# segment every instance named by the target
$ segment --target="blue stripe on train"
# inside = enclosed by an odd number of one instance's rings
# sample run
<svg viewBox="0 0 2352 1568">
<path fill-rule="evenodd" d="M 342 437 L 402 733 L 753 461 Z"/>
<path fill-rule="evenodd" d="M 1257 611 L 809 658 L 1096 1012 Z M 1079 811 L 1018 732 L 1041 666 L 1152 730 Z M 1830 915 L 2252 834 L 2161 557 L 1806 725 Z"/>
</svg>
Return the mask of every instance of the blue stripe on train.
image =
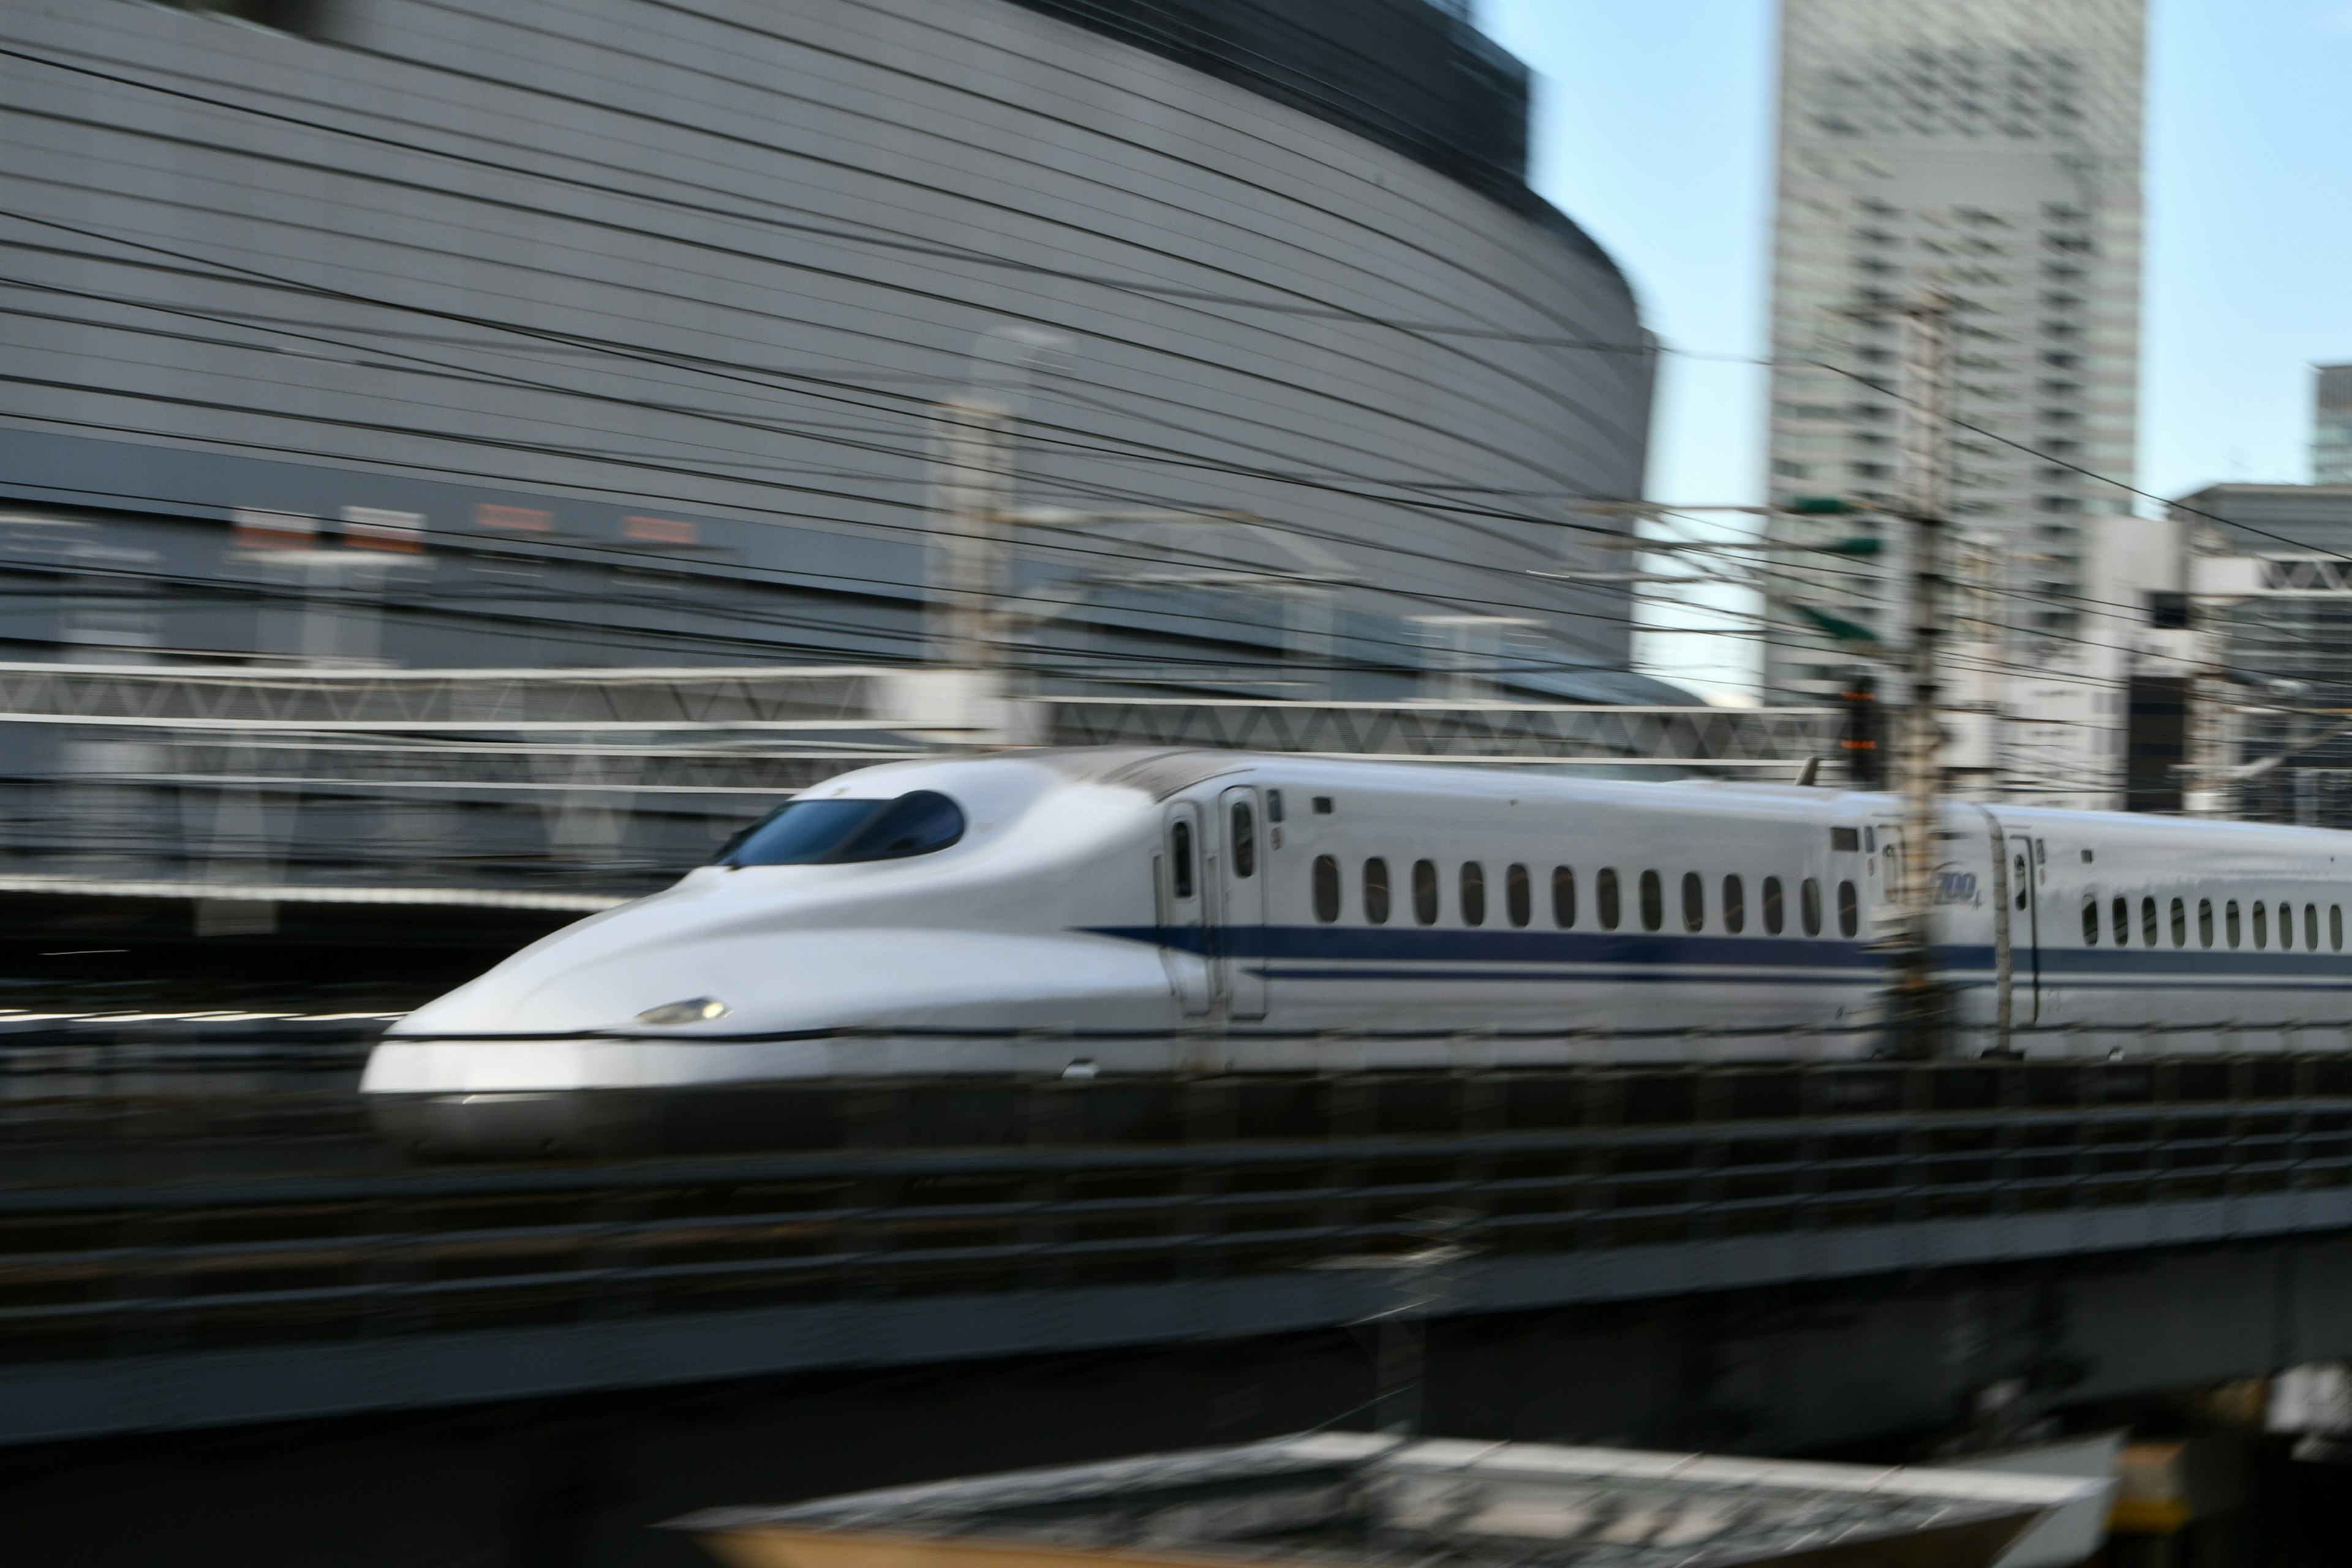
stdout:
<svg viewBox="0 0 2352 1568">
<path fill-rule="evenodd" d="M 1265 961 L 1268 975 L 1294 978 L 1432 978 L 1430 970 L 1395 965 L 1517 965 L 1519 973 L 1463 970 L 1460 978 L 1573 978 L 1565 966 L 1606 966 L 1617 980 L 1707 978 L 1767 984 L 1831 978 L 1829 972 L 1875 971 L 1879 957 L 1856 941 L 1700 934 L 1267 925 L 1213 928 L 1217 955 Z M 2352 984 L 2352 954 L 2267 950 L 2056 948 L 2038 953 L 2042 983 L 2095 988 L 2156 984 L 2196 986 L 2271 981 L 2328 990 Z M 1096 934 L 1208 953 L 1211 933 L 1198 927 L 1086 927 Z M 1995 959 L 1990 944 L 1939 947 L 1937 967 L 1957 974 L 1990 972 Z M 2012 957 L 2018 984 L 2031 984 L 2038 962 L 2033 950 L 2019 947 Z M 1563 966 L 1558 975 L 1526 965 Z M 1730 973 L 1726 971 L 1779 971 L 1795 973 Z"/>
</svg>

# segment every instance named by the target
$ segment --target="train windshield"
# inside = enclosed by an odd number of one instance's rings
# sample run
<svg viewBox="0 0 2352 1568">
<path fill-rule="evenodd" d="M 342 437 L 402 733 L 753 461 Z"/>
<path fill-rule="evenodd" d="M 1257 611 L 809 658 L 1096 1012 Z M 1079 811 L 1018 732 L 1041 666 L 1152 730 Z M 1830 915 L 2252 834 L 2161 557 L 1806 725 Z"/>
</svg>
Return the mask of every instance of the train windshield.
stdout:
<svg viewBox="0 0 2352 1568">
<path fill-rule="evenodd" d="M 962 812 L 950 798 L 932 791 L 916 791 L 891 800 L 799 800 L 777 808 L 725 845 L 711 863 L 732 867 L 859 862 L 908 858 L 945 848 L 959 841 L 966 826 Z"/>
</svg>

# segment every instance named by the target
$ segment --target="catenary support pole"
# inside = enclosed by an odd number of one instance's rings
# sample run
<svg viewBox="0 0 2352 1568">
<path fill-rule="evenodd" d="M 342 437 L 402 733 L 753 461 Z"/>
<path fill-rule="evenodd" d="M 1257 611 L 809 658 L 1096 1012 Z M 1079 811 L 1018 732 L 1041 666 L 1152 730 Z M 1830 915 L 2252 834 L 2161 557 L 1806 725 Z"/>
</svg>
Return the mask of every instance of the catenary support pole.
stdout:
<svg viewBox="0 0 2352 1568">
<path fill-rule="evenodd" d="M 1948 1004 L 1935 963 L 1936 849 L 1942 749 L 1940 653 L 1944 629 L 1950 446 L 1948 343 L 1951 301 L 1930 293 L 1905 310 L 1906 511 L 1911 532 L 1909 687 L 1898 754 L 1905 820 L 1902 859 L 1901 924 L 1895 945 L 1889 1017 L 1893 1045 L 1901 1055 L 1917 1058 L 1939 1055 L 1944 1047 Z"/>
</svg>

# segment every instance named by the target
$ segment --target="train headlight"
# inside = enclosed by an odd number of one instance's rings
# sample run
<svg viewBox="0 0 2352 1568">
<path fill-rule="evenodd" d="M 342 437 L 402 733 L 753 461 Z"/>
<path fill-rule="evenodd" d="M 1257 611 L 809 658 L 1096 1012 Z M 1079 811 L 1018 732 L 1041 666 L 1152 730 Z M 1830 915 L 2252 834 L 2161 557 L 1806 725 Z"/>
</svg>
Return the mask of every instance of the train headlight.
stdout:
<svg viewBox="0 0 2352 1568">
<path fill-rule="evenodd" d="M 703 996 L 675 1002 L 649 1009 L 636 1016 L 636 1023 L 655 1026 L 675 1026 L 715 1020 L 728 1015 L 730 1010 L 727 1004 L 714 997 Z"/>
</svg>

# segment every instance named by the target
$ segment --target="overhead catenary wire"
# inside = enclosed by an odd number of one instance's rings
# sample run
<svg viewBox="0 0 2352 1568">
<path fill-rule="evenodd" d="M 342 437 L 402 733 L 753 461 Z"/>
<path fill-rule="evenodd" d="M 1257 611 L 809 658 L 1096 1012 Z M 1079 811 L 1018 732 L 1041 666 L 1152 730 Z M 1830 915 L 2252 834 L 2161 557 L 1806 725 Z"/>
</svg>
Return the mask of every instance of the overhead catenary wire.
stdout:
<svg viewBox="0 0 2352 1568">
<path fill-rule="evenodd" d="M 1612 348 L 1628 352 L 1650 352 L 1651 345 L 1644 344 L 1639 345 L 1627 344 L 1609 345 L 1590 341 L 1573 342 L 1562 339 L 1543 340 L 1530 334 L 1510 334 L 1523 341 L 1531 342 L 1542 342 L 1548 346 L 1572 347 L 1597 350 Z M 1135 291 L 1147 292 L 1158 286 L 1146 284 L 1137 284 L 1130 280 L 1112 279 L 1098 277 L 1087 279 L 1107 287 L 1132 287 Z M 1265 301 L 1246 300 L 1237 296 L 1223 296 L 1218 299 L 1219 303 L 1254 308 L 1263 305 Z M 205 100 L 219 107 L 239 112 L 271 112 L 253 110 L 252 106 L 232 103 L 221 100 L 208 99 Z M 1412 331 L 1428 324 L 1390 321 L 1377 323 L 1402 331 Z M 127 85 L 142 87 L 155 90 L 166 90 L 177 92 L 182 89 L 158 88 L 156 84 L 141 82 L 126 78 L 115 78 Z M 1366 497 L 1360 496 L 1355 499 L 1371 500 L 1386 504 L 1401 504 L 1395 497 Z M 1553 526 L 1562 526 L 1560 520 L 1546 518 L 1528 518 L 1513 520 L 1542 522 Z M 532 177 L 548 177 L 544 171 L 515 169 L 510 171 Z M 418 148 L 411 145 L 409 150 L 425 152 L 436 156 L 444 155 L 442 150 L 427 148 Z M 320 128 L 348 134 L 347 128 L 327 125 Z M 969 260 L 972 258 L 970 253 L 957 252 L 957 260 Z M 2024 450 L 2033 450 L 2019 443 L 2008 442 Z M 875 240 L 877 237 L 869 236 L 856 237 L 862 240 Z M 2047 631 L 2038 630 L 2036 635 L 2050 636 Z M 2091 473 L 2086 469 L 2080 469 L 2078 465 L 2070 465 L 2085 473 Z M 1768 362 L 1751 360 L 1747 362 L 1760 363 Z M 1333 311 L 1334 315 L 1345 315 L 1349 313 Z M 1744 356 L 1719 356 L 1736 359 Z M 1312 307 L 1295 307 L 1302 310 Z M 1993 435 L 1994 439 L 2007 439 Z M 1361 544 L 1360 540 L 1349 542 Z M 82 69 L 86 68 L 74 67 L 69 68 Z M 630 193 L 635 196 L 643 193 Z M 1982 433 L 1991 437 L 1990 431 Z M 2105 479 L 2105 475 L 2092 477 Z M 1073 273 L 1068 276 L 1076 277 L 1080 275 Z M 1971 426 L 1972 430 L 1979 427 Z M 2134 492 L 2143 494 L 2147 492 Z"/>
<path fill-rule="evenodd" d="M 399 355 L 398 351 L 373 351 L 388 353 L 474 379 L 527 386 L 562 395 L 579 396 L 643 407 L 659 408 L 664 412 L 701 418 L 718 419 L 752 428 L 798 435 L 807 434 L 800 426 L 775 420 L 756 420 L 704 410 L 652 404 L 646 400 L 583 391 L 578 388 L 535 382 L 506 373 L 476 370 L 469 367 L 449 366 L 444 362 L 425 360 L 420 356 Z M 98 295 L 91 291 L 62 289 L 53 285 L 22 285 L 53 292 L 79 294 L 86 298 L 102 299 L 140 308 L 201 319 L 218 320 L 211 313 L 147 301 L 123 300 L 116 297 Z M 1478 516 L 1514 521 L 1571 528 L 1586 526 L 1534 514 L 1507 512 L 1491 506 L 1475 509 Z M 1137 500 L 1160 499 L 1155 494 L 1128 490 L 1112 490 L 1097 484 L 1064 480 L 1082 489 L 1091 489 L 1115 499 Z M 1382 542 L 1324 531 L 1320 535 L 1326 542 L 1391 551 L 1396 547 Z M 858 443 L 845 437 L 830 436 L 818 437 L 903 458 L 916 456 L 907 449 L 888 447 L 879 443 Z M 353 351 L 356 345 L 310 333 L 295 332 L 287 329 L 249 322 L 256 330 L 278 331 Z M 1358 495 L 1356 499 L 1413 506 L 1425 506 L 1429 503 L 1417 499 Z M 1619 530 L 1594 529 L 1612 543 L 1626 540 L 1626 536 Z M 2077 595 L 2069 602 L 2087 605 L 2097 603 Z M 1436 560 L 1444 558 L 1431 552 L 1414 552 L 1423 559 Z M 91 323 L 93 325 L 122 330 L 119 323 Z M 2116 606 L 2137 615 L 2137 606 Z M 1262 477 L 1263 470 L 1251 469 L 1251 477 Z M 1542 605 L 1512 607 L 1550 608 Z"/>
</svg>

